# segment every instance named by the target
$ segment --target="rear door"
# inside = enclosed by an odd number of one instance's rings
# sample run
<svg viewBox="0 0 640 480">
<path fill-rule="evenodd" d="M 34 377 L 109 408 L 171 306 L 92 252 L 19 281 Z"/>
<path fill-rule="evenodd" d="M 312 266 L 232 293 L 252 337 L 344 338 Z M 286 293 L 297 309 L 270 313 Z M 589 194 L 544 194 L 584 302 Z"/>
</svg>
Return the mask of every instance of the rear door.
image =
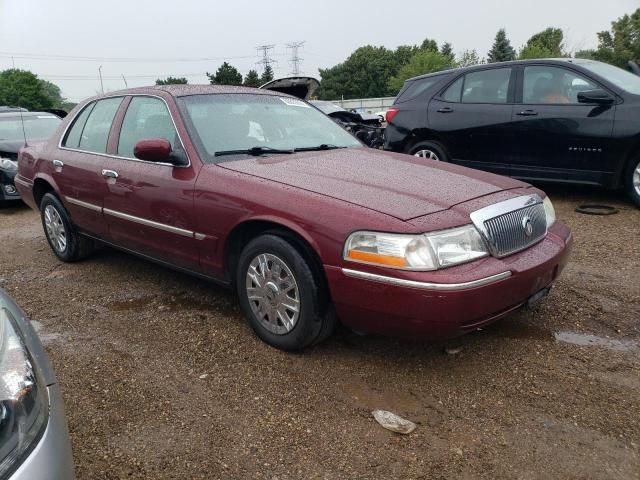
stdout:
<svg viewBox="0 0 640 480">
<path fill-rule="evenodd" d="M 472 167 L 504 174 L 509 174 L 509 165 L 516 153 L 511 121 L 515 86 L 515 80 L 512 67 L 501 67 L 470 72 L 455 79 L 440 95 L 433 98 L 428 106 L 428 126 L 443 143 L 453 162 Z"/>
<path fill-rule="evenodd" d="M 613 171 L 614 165 L 606 162 L 606 156 L 611 147 L 616 104 L 602 106 L 579 103 L 577 97 L 580 91 L 604 88 L 592 80 L 574 70 L 556 65 L 524 65 L 519 72 L 519 82 L 518 96 L 522 103 L 514 109 L 513 120 L 517 132 L 519 151 L 512 167 L 512 175 L 526 179 L 546 179 L 588 181 L 598 182 L 603 172 Z"/>
<path fill-rule="evenodd" d="M 199 256 L 195 236 L 195 220 L 193 208 L 194 188 L 197 172 L 193 164 L 186 166 L 175 166 L 171 164 L 143 161 L 135 158 L 133 152 L 135 144 L 141 139 L 164 138 L 171 143 L 173 151 L 185 155 L 183 146 L 165 100 L 157 96 L 139 95 L 132 97 L 122 120 L 120 130 L 114 139 L 112 156 L 106 158 L 103 166 L 107 189 L 104 205 L 104 213 L 112 241 L 118 245 L 163 261 L 199 272 Z"/>
<path fill-rule="evenodd" d="M 59 148 L 54 150 L 51 160 L 53 164 L 52 176 L 57 185 L 73 221 L 80 229 L 99 237 L 106 238 L 108 233 L 102 214 L 103 201 L 106 194 L 106 183 L 101 174 L 109 136 L 115 115 L 124 97 L 112 97 L 89 103 L 75 118 L 68 129 Z"/>
</svg>

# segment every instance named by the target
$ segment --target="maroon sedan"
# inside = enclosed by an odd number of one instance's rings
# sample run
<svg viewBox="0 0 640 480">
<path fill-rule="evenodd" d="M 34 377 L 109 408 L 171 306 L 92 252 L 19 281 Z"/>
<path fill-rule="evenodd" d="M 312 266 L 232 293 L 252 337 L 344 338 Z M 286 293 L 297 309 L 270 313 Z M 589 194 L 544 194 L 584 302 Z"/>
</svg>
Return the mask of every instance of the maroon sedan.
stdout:
<svg viewBox="0 0 640 480">
<path fill-rule="evenodd" d="M 121 91 L 84 101 L 68 116 L 50 143 L 25 149 L 21 154 L 16 184 L 27 204 L 41 212 L 44 229 L 53 252 L 63 261 L 77 261 L 89 254 L 96 243 L 107 244 L 236 289 L 243 311 L 257 335 L 270 345 L 287 350 L 301 349 L 328 337 L 338 320 L 359 331 L 427 338 L 455 336 L 475 329 L 545 295 L 567 261 L 572 235 L 566 226 L 556 220 L 552 204 L 542 191 L 518 181 L 453 165 L 368 149 L 310 104 L 279 92 L 219 86 L 165 86 Z"/>
</svg>

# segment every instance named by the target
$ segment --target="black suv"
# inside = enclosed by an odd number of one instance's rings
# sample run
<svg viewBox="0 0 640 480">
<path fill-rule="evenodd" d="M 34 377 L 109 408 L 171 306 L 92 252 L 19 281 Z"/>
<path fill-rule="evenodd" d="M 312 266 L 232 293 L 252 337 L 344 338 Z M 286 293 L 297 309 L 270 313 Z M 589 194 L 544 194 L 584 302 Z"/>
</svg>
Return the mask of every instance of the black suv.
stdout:
<svg viewBox="0 0 640 480">
<path fill-rule="evenodd" d="M 385 133 L 385 149 L 463 165 L 532 181 L 554 181 L 600 185 L 610 188 L 625 188 L 633 200 L 640 206 L 640 77 L 619 68 L 600 62 L 578 59 L 546 59 L 486 64 L 429 74 L 407 80 L 387 115 L 388 126 Z"/>
</svg>

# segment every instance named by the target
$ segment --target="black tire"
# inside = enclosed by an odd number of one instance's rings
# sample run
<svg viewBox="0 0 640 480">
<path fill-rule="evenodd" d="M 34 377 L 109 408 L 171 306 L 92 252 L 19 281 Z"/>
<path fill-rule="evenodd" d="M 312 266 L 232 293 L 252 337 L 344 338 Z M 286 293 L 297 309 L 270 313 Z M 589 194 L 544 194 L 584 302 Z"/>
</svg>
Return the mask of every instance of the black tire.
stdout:
<svg viewBox="0 0 640 480">
<path fill-rule="evenodd" d="M 449 160 L 448 156 L 444 147 L 440 143 L 433 141 L 420 141 L 416 143 L 411 145 L 407 149 L 405 153 L 412 155 L 416 155 L 419 151 L 430 151 L 434 153 L 437 157 L 438 161 L 448 162 Z"/>
<path fill-rule="evenodd" d="M 241 253 L 236 274 L 236 286 L 242 310 L 255 334 L 266 343 L 276 348 L 287 351 L 297 351 L 323 340 L 331 334 L 336 320 L 329 314 L 326 297 L 321 290 L 321 283 L 314 274 L 308 262 L 292 243 L 274 234 L 265 234 L 250 241 Z M 254 312 L 252 305 L 258 308 L 260 301 L 249 299 L 247 276 L 252 262 L 261 255 L 271 256 L 284 263 L 292 275 L 297 287 L 299 306 L 297 319 L 291 329 L 283 333 L 276 333 L 267 328 L 264 321 Z M 273 328 L 285 328 L 281 325 L 273 325 Z"/>
<path fill-rule="evenodd" d="M 69 215 L 64 206 L 56 196 L 50 193 L 46 193 L 43 197 L 40 204 L 41 219 L 44 232 L 50 247 L 55 255 L 61 260 L 65 262 L 75 262 L 83 259 L 89 255 L 94 249 L 94 245 L 92 240 L 79 234 L 76 228 L 72 223 Z M 64 234 L 66 239 L 66 243 L 63 249 L 57 241 L 52 238 L 46 224 L 46 212 L 57 214 L 64 229 Z"/>
<path fill-rule="evenodd" d="M 629 164 L 625 172 L 625 176 L 624 180 L 627 193 L 636 206 L 640 207 L 640 186 L 634 184 L 634 176 L 636 176 L 636 172 L 638 172 L 638 176 L 640 176 L 640 157 L 635 157 Z"/>
</svg>

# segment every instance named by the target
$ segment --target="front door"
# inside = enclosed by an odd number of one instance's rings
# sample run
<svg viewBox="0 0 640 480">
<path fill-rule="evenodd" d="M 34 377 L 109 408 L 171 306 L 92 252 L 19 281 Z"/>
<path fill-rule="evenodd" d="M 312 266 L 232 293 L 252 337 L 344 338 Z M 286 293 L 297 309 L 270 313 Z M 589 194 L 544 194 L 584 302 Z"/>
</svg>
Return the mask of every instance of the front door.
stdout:
<svg viewBox="0 0 640 480">
<path fill-rule="evenodd" d="M 437 137 L 443 143 L 453 162 L 502 174 L 509 174 L 509 165 L 515 153 L 513 133 L 510 125 L 512 110 L 513 85 L 512 78 L 512 67 L 503 67 L 471 72 L 456 79 L 442 94 L 431 101 L 428 108 L 428 125 L 430 130 L 436 132 Z"/>
<path fill-rule="evenodd" d="M 137 160 L 133 153 L 135 144 L 141 139 L 164 138 L 171 143 L 173 151 L 184 153 L 184 149 L 179 138 L 165 101 L 158 97 L 141 95 L 132 97 L 123 119 L 115 153 L 104 161 L 103 170 L 108 190 L 104 204 L 104 212 L 111 240 L 118 245 L 153 258 L 196 271 L 200 271 L 193 209 L 194 197 L 194 187 L 197 174 L 193 165 L 183 166 Z"/>
<path fill-rule="evenodd" d="M 512 166 L 512 175 L 526 179 L 548 179 L 598 182 L 603 172 L 613 172 L 613 166 L 604 162 L 611 147 L 615 110 L 615 105 L 597 105 L 578 103 L 578 92 L 603 88 L 593 81 L 570 69 L 547 65 L 533 65 L 523 67 L 521 89 L 522 103 L 514 108 L 513 121 L 518 135 L 519 153 Z"/>
</svg>

